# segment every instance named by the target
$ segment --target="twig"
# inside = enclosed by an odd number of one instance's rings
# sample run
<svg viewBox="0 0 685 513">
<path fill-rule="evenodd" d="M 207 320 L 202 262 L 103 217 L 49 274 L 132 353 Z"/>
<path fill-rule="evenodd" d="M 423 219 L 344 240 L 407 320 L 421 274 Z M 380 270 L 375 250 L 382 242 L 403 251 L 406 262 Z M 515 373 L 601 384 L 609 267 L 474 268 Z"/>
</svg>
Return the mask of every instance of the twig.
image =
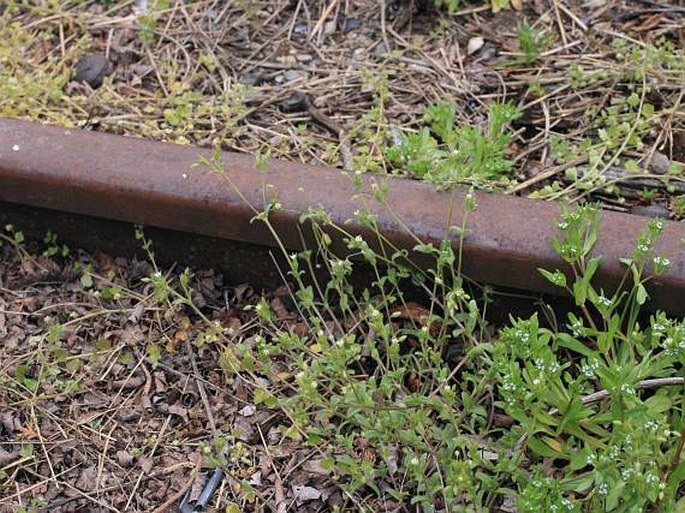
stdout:
<svg viewBox="0 0 685 513">
<path fill-rule="evenodd" d="M 286 513 L 287 509 L 282 479 L 278 470 L 273 462 L 268 446 L 265 440 L 260 426 L 257 424 L 256 426 L 266 454 L 268 461 L 274 472 L 275 478 L 274 487 L 275 485 L 275 498 L 277 513 Z"/>
<path fill-rule="evenodd" d="M 544 172 L 540 173 L 521 183 L 506 191 L 506 194 L 513 194 L 526 189 L 533 185 L 552 177 L 568 168 L 585 163 L 588 159 L 587 154 L 571 161 L 555 166 Z"/>
<path fill-rule="evenodd" d="M 162 439 L 168 425 L 171 417 L 167 416 L 164 421 L 163 425 L 161 426 L 160 431 L 150 452 L 148 457 L 152 458 L 157 449 L 158 446 Z M 145 473 L 143 470 L 139 475 L 137 480 L 130 494 L 127 502 L 125 508 L 124 506 L 124 511 L 130 511 L 129 508 L 139 486 Z"/>
<path fill-rule="evenodd" d="M 637 383 L 636 388 L 641 389 L 648 389 L 657 388 L 665 386 L 672 386 L 685 384 L 685 378 L 681 377 L 671 377 L 669 378 L 654 378 L 641 381 Z M 599 391 L 585 396 L 581 398 L 581 403 L 585 405 L 600 401 L 609 396 L 611 392 L 607 390 L 603 389 Z M 559 409 L 554 408 L 549 411 L 550 416 L 559 412 Z"/>
<path fill-rule="evenodd" d="M 212 434 L 215 440 L 218 438 L 218 433 L 215 422 L 203 383 L 202 382 L 193 350 L 190 340 L 186 340 L 186 349 L 188 353 L 196 382 L 201 399 L 203 403 Z"/>
</svg>

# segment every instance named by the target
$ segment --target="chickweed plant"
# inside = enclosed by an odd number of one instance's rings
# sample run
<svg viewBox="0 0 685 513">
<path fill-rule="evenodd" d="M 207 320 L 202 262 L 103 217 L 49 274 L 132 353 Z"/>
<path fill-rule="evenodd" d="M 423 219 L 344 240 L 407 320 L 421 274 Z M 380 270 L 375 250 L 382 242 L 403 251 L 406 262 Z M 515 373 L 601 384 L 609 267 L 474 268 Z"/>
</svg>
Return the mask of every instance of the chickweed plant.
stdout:
<svg viewBox="0 0 685 513">
<path fill-rule="evenodd" d="M 470 212 L 477 208 L 474 193 L 469 193 L 461 229 L 437 246 L 418 241 L 413 253 L 393 247 L 377 229 L 376 218 L 364 209 L 357 221 L 377 234 L 373 242 L 332 223 L 325 211 L 313 210 L 302 216 L 303 229 L 312 229 L 317 247 L 295 253 L 286 252 L 269 217 L 282 207 L 276 200 L 255 211 L 255 221 L 267 225 L 288 262 L 287 279 L 297 319 L 283 321 L 264 298 L 250 307 L 259 321 L 253 331 L 235 339 L 223 367 L 261 385 L 253 390 L 253 402 L 283 412 L 282 435 L 319 450 L 323 467 L 358 511 L 382 511 L 408 507 L 420 511 L 620 512 L 675 511 L 685 506 L 681 482 L 685 474 L 683 455 L 683 364 L 685 360 L 685 323 L 660 312 L 648 315 L 646 282 L 668 269 L 668 258 L 653 253 L 663 222 L 652 220 L 637 237 L 635 252 L 622 260 L 627 270 L 620 290 L 607 292 L 592 284 L 602 259 L 591 252 L 599 234 L 600 211 L 589 205 L 565 212 L 558 223 L 559 236 L 551 242 L 568 269 L 540 271 L 548 280 L 571 295 L 577 308 L 562 319 L 547 317 L 512 318 L 505 327 L 488 326 L 480 291 L 461 275 L 461 248 Z M 373 282 L 360 290 L 352 285 L 354 272 L 362 264 L 373 272 Z M 236 191 L 217 155 L 200 160 Z M 433 267 L 425 272 L 412 262 L 416 252 L 433 257 Z M 374 200 L 388 209 L 386 190 L 381 186 L 374 188 Z"/>
<path fill-rule="evenodd" d="M 520 109 L 509 103 L 494 103 L 490 105 L 486 129 L 479 125 L 455 126 L 456 106 L 446 102 L 439 102 L 427 108 L 424 117 L 425 126 L 417 132 L 401 134 L 399 144 L 388 148 L 387 155 L 389 159 L 396 167 L 407 170 L 413 175 L 435 185 L 439 188 L 448 188 L 469 183 L 482 186 L 486 183 L 492 182 L 504 177 L 505 173 L 511 169 L 513 162 L 507 158 L 511 141 L 511 135 L 507 129 L 509 123 L 522 115 Z"/>
</svg>

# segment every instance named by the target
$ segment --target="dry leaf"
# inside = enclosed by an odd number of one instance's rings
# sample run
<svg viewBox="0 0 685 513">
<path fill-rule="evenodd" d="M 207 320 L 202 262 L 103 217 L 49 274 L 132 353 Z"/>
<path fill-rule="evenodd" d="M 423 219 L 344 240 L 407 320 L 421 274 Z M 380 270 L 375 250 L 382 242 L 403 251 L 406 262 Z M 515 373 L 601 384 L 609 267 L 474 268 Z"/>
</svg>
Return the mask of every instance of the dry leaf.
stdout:
<svg viewBox="0 0 685 513">
<path fill-rule="evenodd" d="M 292 487 L 293 495 L 298 505 L 310 501 L 319 499 L 321 496 L 321 492 L 314 487 L 306 486 L 300 486 L 296 485 Z"/>
</svg>

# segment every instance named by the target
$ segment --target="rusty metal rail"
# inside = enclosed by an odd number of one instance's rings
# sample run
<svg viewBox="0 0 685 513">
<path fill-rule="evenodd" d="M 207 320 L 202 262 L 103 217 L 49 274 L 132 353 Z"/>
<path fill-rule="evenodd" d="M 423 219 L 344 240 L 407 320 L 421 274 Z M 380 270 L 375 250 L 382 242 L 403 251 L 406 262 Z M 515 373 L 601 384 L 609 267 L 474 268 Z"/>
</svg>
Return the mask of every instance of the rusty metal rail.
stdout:
<svg viewBox="0 0 685 513">
<path fill-rule="evenodd" d="M 245 201 L 259 210 L 276 197 L 283 209 L 272 214 L 271 220 L 288 251 L 302 248 L 300 215 L 312 207 L 325 209 L 333 221 L 344 226 L 350 232 L 378 239 L 356 220 L 356 212 L 364 208 L 377 215 L 379 229 L 391 244 L 411 250 L 418 239 L 439 244 L 451 227 L 460 225 L 464 209 L 465 191 L 439 192 L 424 184 L 401 178 L 387 179 L 389 210 L 373 200 L 374 189 L 387 183 L 382 177 L 363 176 L 358 189 L 353 175 L 335 169 L 278 161 L 269 162 L 265 170 L 257 170 L 252 156 L 223 152 L 221 157 L 226 173 L 240 194 L 228 187 L 221 177 L 203 168 L 193 166 L 199 156 L 212 157 L 209 150 L 0 118 L 0 201 L 113 220 L 131 222 L 268 247 L 276 246 L 272 235 L 262 223 L 251 222 L 254 214 Z M 550 203 L 479 192 L 476 196 L 477 208 L 468 217 L 468 230 L 463 249 L 463 272 L 478 282 L 526 290 L 552 293 L 558 292 L 539 275 L 537 268 L 564 268 L 550 246 L 561 207 Z M 597 284 L 608 290 L 617 285 L 625 271 L 618 259 L 632 254 L 635 238 L 647 221 L 632 215 L 604 212 L 595 251 L 605 256 L 597 276 Z M 668 222 L 656 250 L 670 258 L 673 264 L 669 271 L 648 285 L 655 306 L 677 313 L 685 313 L 685 224 Z"/>
</svg>

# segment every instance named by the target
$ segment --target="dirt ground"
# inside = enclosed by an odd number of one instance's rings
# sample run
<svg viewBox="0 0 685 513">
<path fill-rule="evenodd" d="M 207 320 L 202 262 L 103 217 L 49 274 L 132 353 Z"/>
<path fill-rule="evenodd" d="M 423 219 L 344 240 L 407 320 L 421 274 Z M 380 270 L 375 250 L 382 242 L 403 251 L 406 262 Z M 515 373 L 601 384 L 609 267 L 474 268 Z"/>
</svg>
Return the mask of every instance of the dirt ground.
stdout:
<svg viewBox="0 0 685 513">
<path fill-rule="evenodd" d="M 187 490 L 195 500 L 220 457 L 227 472 L 206 511 L 258 511 L 271 503 L 279 511 L 322 511 L 347 502 L 322 466 L 320 451 L 282 438 L 284 417 L 278 412 L 252 403 L 252 386 L 221 369 L 221 344 L 201 340 L 208 326 L 176 303 L 161 307 L 145 278 L 155 271 L 149 262 L 81 253 L 59 261 L 6 243 L 0 250 L 0 402 L 0 465 L 2 481 L 11 483 L 0 498 L 0 512 L 176 511 Z M 254 316 L 241 308 L 258 298 L 249 286 L 224 287 L 222 276 L 210 271 L 197 271 L 191 279 L 196 301 L 218 325 L 249 337 L 256 334 Z M 280 291 L 266 296 L 281 309 Z M 172 278 L 173 270 L 162 270 Z"/>
</svg>

